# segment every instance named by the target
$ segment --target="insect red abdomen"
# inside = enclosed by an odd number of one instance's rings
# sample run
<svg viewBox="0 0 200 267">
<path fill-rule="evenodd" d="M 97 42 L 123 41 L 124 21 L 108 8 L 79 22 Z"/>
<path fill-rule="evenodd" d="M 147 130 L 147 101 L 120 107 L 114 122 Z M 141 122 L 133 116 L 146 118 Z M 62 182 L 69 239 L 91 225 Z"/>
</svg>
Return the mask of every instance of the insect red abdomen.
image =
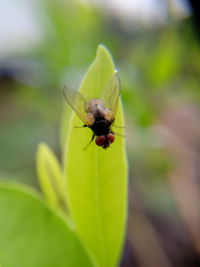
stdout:
<svg viewBox="0 0 200 267">
<path fill-rule="evenodd" d="M 110 134 L 106 135 L 97 136 L 95 141 L 98 146 L 103 146 L 101 147 L 105 148 L 109 147 L 110 144 L 114 142 L 115 137 L 113 133 L 108 133 Z"/>
<path fill-rule="evenodd" d="M 113 143 L 115 139 L 115 137 L 113 133 L 109 133 L 107 136 L 107 138 L 109 142 L 109 143 Z"/>
<path fill-rule="evenodd" d="M 95 139 L 96 145 L 101 146 L 103 146 L 104 145 L 106 141 L 106 137 L 104 135 L 98 136 L 97 135 L 96 141 Z"/>
</svg>

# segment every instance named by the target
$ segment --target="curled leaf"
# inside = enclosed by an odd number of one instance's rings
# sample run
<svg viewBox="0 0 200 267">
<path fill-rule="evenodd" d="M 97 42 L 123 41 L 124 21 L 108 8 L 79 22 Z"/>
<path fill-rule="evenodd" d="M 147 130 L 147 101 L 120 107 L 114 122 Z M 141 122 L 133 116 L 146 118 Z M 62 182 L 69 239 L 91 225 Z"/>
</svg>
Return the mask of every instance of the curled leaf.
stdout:
<svg viewBox="0 0 200 267">
<path fill-rule="evenodd" d="M 54 154 L 46 144 L 43 143 L 39 145 L 36 156 L 36 164 L 39 181 L 40 186 L 43 193 L 47 202 L 51 207 L 59 209 L 66 212 L 67 208 L 66 203 L 66 197 L 64 189 L 64 182 L 62 176 L 61 167 L 55 155 Z"/>
</svg>

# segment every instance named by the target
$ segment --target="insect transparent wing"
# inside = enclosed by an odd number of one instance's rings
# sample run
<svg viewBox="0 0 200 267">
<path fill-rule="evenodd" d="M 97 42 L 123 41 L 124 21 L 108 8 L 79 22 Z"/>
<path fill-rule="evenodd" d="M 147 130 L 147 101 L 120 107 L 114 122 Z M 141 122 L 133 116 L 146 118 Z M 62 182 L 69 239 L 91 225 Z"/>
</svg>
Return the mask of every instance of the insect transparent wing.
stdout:
<svg viewBox="0 0 200 267">
<path fill-rule="evenodd" d="M 91 121 L 89 119 L 87 115 L 86 109 L 88 101 L 87 100 L 82 94 L 75 90 L 67 86 L 65 86 L 63 90 L 63 93 L 66 100 L 68 104 L 69 104 L 79 117 L 84 123 L 86 125 L 91 125 Z"/>
<path fill-rule="evenodd" d="M 116 75 L 114 75 L 110 80 L 108 83 L 104 88 L 102 92 L 101 98 L 106 108 L 108 108 L 111 112 L 111 119 L 114 119 L 116 112 L 117 109 L 120 92 L 120 80 L 118 76 Z"/>
</svg>

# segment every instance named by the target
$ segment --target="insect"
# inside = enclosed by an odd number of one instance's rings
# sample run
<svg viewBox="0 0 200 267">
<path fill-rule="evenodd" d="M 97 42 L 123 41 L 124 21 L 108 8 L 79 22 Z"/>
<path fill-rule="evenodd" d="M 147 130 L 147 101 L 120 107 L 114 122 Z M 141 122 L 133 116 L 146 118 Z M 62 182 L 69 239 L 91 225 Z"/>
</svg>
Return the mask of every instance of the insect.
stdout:
<svg viewBox="0 0 200 267">
<path fill-rule="evenodd" d="M 83 95 L 79 92 L 72 89 L 66 86 L 65 86 L 63 90 L 64 96 L 67 102 L 72 108 L 83 122 L 84 123 L 83 127 L 89 127 L 93 132 L 92 138 L 88 145 L 85 148 L 95 139 L 96 145 L 100 146 L 105 149 L 109 147 L 111 143 L 113 143 L 115 139 L 115 135 L 111 128 L 114 121 L 118 103 L 120 92 L 120 81 L 117 75 L 114 75 L 108 83 L 104 88 L 101 93 L 100 98 L 93 98 L 89 99 Z"/>
</svg>

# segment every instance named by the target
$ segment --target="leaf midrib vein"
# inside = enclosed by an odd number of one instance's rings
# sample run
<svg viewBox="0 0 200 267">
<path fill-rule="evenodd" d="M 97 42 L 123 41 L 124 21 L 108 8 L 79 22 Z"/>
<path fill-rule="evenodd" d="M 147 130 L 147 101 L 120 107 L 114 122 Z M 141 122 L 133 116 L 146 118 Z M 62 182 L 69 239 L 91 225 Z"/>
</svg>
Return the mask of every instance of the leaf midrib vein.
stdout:
<svg viewBox="0 0 200 267">
<path fill-rule="evenodd" d="M 103 229 L 102 223 L 101 206 L 101 197 L 99 193 L 99 187 L 100 189 L 99 183 L 99 179 L 101 179 L 101 177 L 99 177 L 99 156 L 98 154 L 99 152 L 96 146 L 94 146 L 94 162 L 95 160 L 94 169 L 94 173 L 95 199 L 96 220 L 98 231 L 98 238 L 101 256 L 102 258 L 102 254 L 104 258 L 105 254 L 105 243 Z M 97 78 L 98 92 L 99 92 L 100 81 L 102 70 L 102 64 L 100 64 L 99 70 L 97 74 Z M 105 260 L 102 261 L 105 262 Z"/>
</svg>

